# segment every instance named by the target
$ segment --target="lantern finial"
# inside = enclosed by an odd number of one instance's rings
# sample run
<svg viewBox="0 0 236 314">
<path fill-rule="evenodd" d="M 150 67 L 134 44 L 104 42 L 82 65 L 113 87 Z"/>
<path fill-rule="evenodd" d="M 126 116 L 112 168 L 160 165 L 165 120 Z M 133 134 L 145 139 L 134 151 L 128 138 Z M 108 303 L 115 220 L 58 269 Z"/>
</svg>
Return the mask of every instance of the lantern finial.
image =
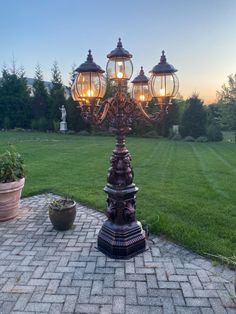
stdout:
<svg viewBox="0 0 236 314">
<path fill-rule="evenodd" d="M 143 65 L 142 67 L 141 65 L 141 69 L 139 75 L 144 75 Z"/>
<path fill-rule="evenodd" d="M 123 47 L 120 36 L 118 39 L 117 48 L 122 48 Z"/>
<path fill-rule="evenodd" d="M 165 52 L 166 51 L 162 50 L 162 54 L 160 59 L 160 63 L 166 63 L 166 59 Z"/>
<path fill-rule="evenodd" d="M 93 58 L 91 53 L 91 49 L 89 49 L 88 52 L 87 61 L 92 62 L 93 62 Z"/>
</svg>

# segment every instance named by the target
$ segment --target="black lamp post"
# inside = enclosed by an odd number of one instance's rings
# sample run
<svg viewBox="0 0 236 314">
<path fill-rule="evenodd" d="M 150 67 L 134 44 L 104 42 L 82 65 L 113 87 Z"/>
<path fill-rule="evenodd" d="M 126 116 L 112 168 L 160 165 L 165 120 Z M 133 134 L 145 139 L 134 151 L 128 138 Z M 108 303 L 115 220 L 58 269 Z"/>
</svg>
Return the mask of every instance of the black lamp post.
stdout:
<svg viewBox="0 0 236 314">
<path fill-rule="evenodd" d="M 74 82 L 72 86 L 72 97 L 80 105 L 82 114 L 85 120 L 95 124 L 102 124 L 105 120 L 109 122 L 110 129 L 116 136 L 117 140 L 116 145 L 111 158 L 111 166 L 108 171 L 107 184 L 104 189 L 107 194 L 107 219 L 99 232 L 97 246 L 100 251 L 112 258 L 127 259 L 140 253 L 146 249 L 146 241 L 144 232 L 141 223 L 136 220 L 135 213 L 135 200 L 138 189 L 133 182 L 134 173 L 131 164 L 131 157 L 125 145 L 125 134 L 129 132 L 134 121 L 144 119 L 150 122 L 161 120 L 167 113 L 167 109 L 178 90 L 178 80 L 175 74 L 177 70 L 171 65 L 166 62 L 166 58 L 163 50 L 160 63 L 153 67 L 150 81 L 144 74 L 142 67 L 140 73 L 133 81 L 132 97 L 127 96 L 125 89 L 127 82 L 132 77 L 133 67 L 131 60 L 132 56 L 127 50 L 123 48 L 120 38 L 117 47 L 107 55 L 109 60 L 106 69 L 108 76 L 116 88 L 116 94 L 111 98 L 101 102 L 106 90 L 104 72 L 93 60 L 90 49 L 86 62 L 80 65 L 75 71 Z M 151 117 L 145 110 L 153 96 L 157 101 L 157 110 Z"/>
</svg>

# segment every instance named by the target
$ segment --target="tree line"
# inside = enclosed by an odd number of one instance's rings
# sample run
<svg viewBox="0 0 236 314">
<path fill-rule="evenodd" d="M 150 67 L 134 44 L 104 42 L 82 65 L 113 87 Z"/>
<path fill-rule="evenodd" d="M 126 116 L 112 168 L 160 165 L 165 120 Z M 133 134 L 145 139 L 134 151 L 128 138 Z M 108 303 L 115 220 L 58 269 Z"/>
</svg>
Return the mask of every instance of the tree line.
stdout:
<svg viewBox="0 0 236 314">
<path fill-rule="evenodd" d="M 98 130 L 93 128 L 84 122 L 80 113 L 80 108 L 76 106 L 70 95 L 70 87 L 65 87 L 62 82 L 61 74 L 57 62 L 54 62 L 51 71 L 51 80 L 49 89 L 45 85 L 42 71 L 39 65 L 36 66 L 32 89 L 29 88 L 25 74 L 24 69 L 19 69 L 13 64 L 12 68 L 3 67 L 2 72 L 2 76 L 0 79 L 0 129 L 8 130 L 9 129 L 20 128 L 43 131 L 58 131 L 60 123 L 61 113 L 59 108 L 64 105 L 67 112 L 67 117 L 68 129 L 72 132 L 98 132 Z M 154 137 L 156 136 L 188 138 L 190 140 L 194 140 L 198 139 L 216 141 L 222 139 L 222 130 L 227 131 L 236 131 L 236 75 L 229 75 L 227 84 L 222 85 L 221 91 L 217 92 L 218 96 L 217 103 L 205 106 L 197 94 L 193 94 L 190 98 L 185 100 L 180 96 L 175 99 L 168 110 L 168 114 L 161 122 L 149 125 L 144 122 L 138 121 L 134 124 L 133 133 L 134 135 Z M 111 97 L 114 93 L 114 88 L 107 77 L 107 90 L 104 99 Z M 151 115 L 156 109 L 155 104 L 151 103 L 148 110 Z M 179 125 L 179 135 L 173 132 L 173 125 Z"/>
<path fill-rule="evenodd" d="M 59 108 L 64 105 L 66 109 L 67 113 L 69 129 L 73 130 L 76 132 L 87 129 L 88 127 L 82 119 L 79 108 L 76 107 L 71 97 L 70 98 L 69 88 L 63 85 L 60 71 L 57 62 L 54 62 L 51 71 L 51 81 L 49 89 L 46 87 L 43 78 L 43 74 L 39 65 L 36 66 L 32 89 L 29 86 L 23 69 L 18 69 L 14 66 L 11 68 L 4 67 L 2 71 L 2 76 L 0 79 L 0 129 L 9 129 L 20 128 L 44 131 L 58 131 L 60 123 L 61 113 Z"/>
</svg>

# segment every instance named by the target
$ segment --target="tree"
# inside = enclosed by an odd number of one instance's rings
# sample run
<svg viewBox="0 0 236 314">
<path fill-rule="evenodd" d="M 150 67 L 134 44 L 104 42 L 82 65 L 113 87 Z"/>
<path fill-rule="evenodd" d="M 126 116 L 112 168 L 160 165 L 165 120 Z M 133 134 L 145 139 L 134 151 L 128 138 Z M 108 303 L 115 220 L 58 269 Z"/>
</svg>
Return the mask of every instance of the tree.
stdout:
<svg viewBox="0 0 236 314">
<path fill-rule="evenodd" d="M 53 125 L 59 122 L 61 116 L 60 109 L 63 104 L 66 108 L 66 104 L 65 91 L 62 81 L 61 74 L 58 65 L 59 64 L 55 61 L 53 64 L 51 71 L 52 71 L 52 87 L 50 91 L 50 106 L 49 113 L 50 129 L 53 129 Z"/>
<path fill-rule="evenodd" d="M 90 128 L 89 126 L 83 119 L 81 115 L 81 110 L 79 106 L 74 102 L 71 95 L 67 101 L 66 109 L 67 113 L 67 115 L 68 129 L 78 132 L 82 130 L 87 130 L 88 132 Z"/>
<path fill-rule="evenodd" d="M 116 89 L 113 82 L 110 80 L 108 75 L 107 73 L 105 77 L 106 85 L 106 92 L 103 98 L 103 100 L 105 100 L 114 96 L 115 95 L 115 91 Z"/>
<path fill-rule="evenodd" d="M 220 117 L 219 122 L 220 120 L 220 125 L 222 130 L 230 131 L 232 130 L 236 130 L 236 103 L 227 103 L 219 102 L 218 107 L 219 107 Z"/>
<path fill-rule="evenodd" d="M 200 136 L 205 136 L 206 134 L 206 113 L 203 107 L 203 103 L 201 99 L 198 98 L 198 95 L 194 94 L 193 96 L 186 101 L 188 106 L 187 107 L 183 114 L 180 129 L 180 133 L 182 137 L 191 136 L 194 138 L 196 138 Z"/>
<path fill-rule="evenodd" d="M 222 141 L 223 139 L 223 135 L 218 124 L 216 123 L 218 122 L 213 122 L 208 126 L 207 131 L 207 137 L 209 141 Z"/>
<path fill-rule="evenodd" d="M 211 104 L 207 106 L 205 110 L 206 110 L 207 126 L 212 125 L 210 124 L 217 123 L 219 126 L 220 116 L 221 118 L 219 107 L 217 104 Z"/>
<path fill-rule="evenodd" d="M 222 85 L 221 90 L 222 91 L 217 91 L 217 95 L 219 99 L 220 100 L 224 103 L 236 103 L 236 74 L 232 75 L 229 75 L 228 78 L 228 85 L 224 84 Z"/>
<path fill-rule="evenodd" d="M 0 110 L 1 114 L 0 119 L 0 128 L 13 128 L 17 127 L 24 128 L 29 128 L 30 126 L 31 113 L 30 102 L 30 92 L 28 88 L 27 83 L 23 69 L 16 69 L 14 62 L 12 69 L 3 68 L 2 73 L 2 78 L 0 84 Z"/>
<path fill-rule="evenodd" d="M 229 75 L 228 78 L 228 85 L 224 84 L 221 89 L 221 91 L 218 91 L 217 94 L 219 99 L 218 104 L 219 109 L 220 113 L 220 124 L 222 129 L 227 130 L 236 130 L 236 74 L 234 75 Z"/>
<path fill-rule="evenodd" d="M 178 124 L 179 116 L 179 112 L 178 105 L 177 101 L 173 100 L 172 99 L 172 103 L 169 107 L 168 110 L 168 114 L 164 116 L 163 120 L 160 121 L 157 125 L 157 129 L 159 134 L 165 137 L 168 137 L 170 132 L 170 129 L 174 126 L 172 125 Z"/>
<path fill-rule="evenodd" d="M 31 102 L 32 106 L 32 112 L 33 120 L 37 121 L 38 127 L 36 128 L 43 130 L 47 129 L 48 128 L 48 124 L 47 119 L 48 121 L 49 101 L 49 96 L 43 80 L 43 75 L 41 69 L 39 65 L 37 65 L 35 71 L 35 75 L 33 85 L 33 94 Z M 45 127 L 41 128 L 43 126 L 42 124 L 40 128 L 40 125 L 44 119 L 45 123 Z"/>
</svg>

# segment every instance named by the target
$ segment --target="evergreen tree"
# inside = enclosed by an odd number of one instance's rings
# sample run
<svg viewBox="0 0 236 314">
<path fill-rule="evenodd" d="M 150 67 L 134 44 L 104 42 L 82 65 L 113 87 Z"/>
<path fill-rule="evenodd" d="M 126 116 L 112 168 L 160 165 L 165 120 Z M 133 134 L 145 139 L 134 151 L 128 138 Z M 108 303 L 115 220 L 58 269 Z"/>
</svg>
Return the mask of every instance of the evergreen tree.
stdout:
<svg viewBox="0 0 236 314">
<path fill-rule="evenodd" d="M 213 123 L 218 123 L 220 119 L 220 113 L 219 106 L 216 105 L 218 104 L 211 104 L 206 107 L 207 122 L 207 126 L 211 125 Z"/>
<path fill-rule="evenodd" d="M 182 137 L 191 136 L 194 138 L 196 138 L 200 136 L 205 136 L 206 134 L 206 113 L 203 107 L 203 102 L 198 97 L 198 95 L 193 95 L 192 97 L 187 100 L 188 107 L 186 109 L 183 114 L 180 129 L 180 133 Z"/>
<path fill-rule="evenodd" d="M 30 126 L 31 113 L 30 102 L 30 92 L 28 88 L 27 83 L 23 69 L 17 70 L 14 62 L 11 70 L 4 68 L 2 71 L 2 78 L 0 84 L 0 110 L 1 114 L 0 119 L 0 127 L 3 128 L 16 128 L 14 127 L 29 128 Z"/>
<path fill-rule="evenodd" d="M 41 130 L 45 130 L 48 128 L 49 110 L 49 96 L 43 80 L 43 75 L 41 69 L 39 65 L 37 65 L 35 70 L 35 74 L 33 86 L 33 95 L 31 103 L 32 103 L 32 109 L 33 123 L 37 122 L 35 127 Z"/>
<path fill-rule="evenodd" d="M 83 119 L 81 115 L 81 110 L 79 106 L 75 103 L 71 96 L 70 96 L 67 102 L 66 108 L 67 116 L 68 129 L 73 131 L 78 132 L 82 130 L 87 130 L 88 132 L 90 128 L 89 126 Z"/>
<path fill-rule="evenodd" d="M 54 63 L 51 70 L 52 70 L 52 87 L 50 91 L 50 104 L 49 115 L 50 129 L 51 129 L 55 128 L 53 126 L 59 122 L 61 117 L 61 115 L 60 108 L 64 105 L 66 108 L 66 104 L 65 91 L 62 81 L 61 74 L 57 62 L 54 62 Z"/>
<path fill-rule="evenodd" d="M 187 105 L 186 101 L 184 100 L 182 96 L 178 96 L 180 97 L 176 99 L 173 101 L 177 104 L 178 112 L 178 123 L 175 123 L 179 125 L 181 124 L 183 114 L 186 109 Z"/>
<path fill-rule="evenodd" d="M 173 126 L 179 123 L 179 116 L 178 103 L 176 100 L 172 100 L 172 104 L 169 106 L 168 110 L 168 114 L 164 116 L 162 120 L 157 124 L 157 130 L 160 135 L 164 137 L 168 137 L 171 129 Z"/>
<path fill-rule="evenodd" d="M 116 89 L 113 82 L 110 80 L 108 75 L 107 73 L 105 77 L 106 85 L 106 92 L 103 98 L 103 100 L 105 100 L 114 96 L 115 95 L 115 91 Z"/>
</svg>

